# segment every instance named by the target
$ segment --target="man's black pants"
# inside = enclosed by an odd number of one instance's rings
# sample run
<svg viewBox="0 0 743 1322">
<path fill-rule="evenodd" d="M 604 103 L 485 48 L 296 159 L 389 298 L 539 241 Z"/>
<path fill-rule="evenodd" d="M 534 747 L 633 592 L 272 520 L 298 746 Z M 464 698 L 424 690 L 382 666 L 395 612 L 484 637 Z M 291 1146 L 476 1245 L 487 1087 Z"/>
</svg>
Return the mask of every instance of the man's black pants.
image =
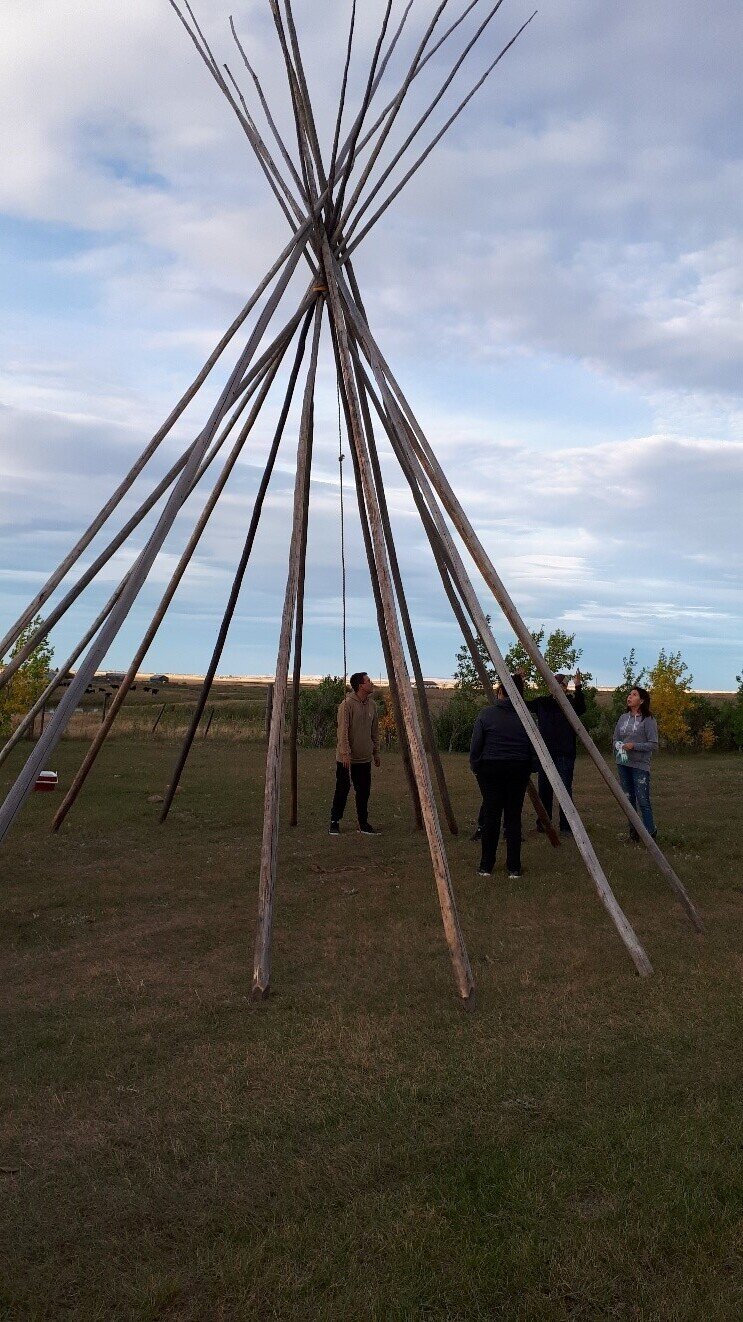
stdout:
<svg viewBox="0 0 743 1322">
<path fill-rule="evenodd" d="M 517 872 L 521 870 L 521 814 L 530 772 L 530 761 L 482 761 L 476 774 L 483 801 L 483 821 L 481 843 L 481 870 L 491 872 L 494 867 L 502 817 L 506 841 L 508 871 Z"/>
<path fill-rule="evenodd" d="M 368 805 L 371 787 L 371 761 L 350 764 L 350 773 L 341 762 L 336 762 L 336 787 L 331 812 L 331 821 L 340 821 L 343 816 L 352 782 L 355 792 L 357 817 L 360 826 L 366 826 L 368 821 Z"/>
<path fill-rule="evenodd" d="M 571 798 L 575 763 L 576 758 L 553 753 L 553 760 L 561 778 Z M 552 819 L 553 801 L 553 789 L 543 769 L 540 767 L 538 779 L 538 793 L 548 815 Z M 559 823 L 561 831 L 570 831 L 569 823 L 560 807 Z"/>
</svg>

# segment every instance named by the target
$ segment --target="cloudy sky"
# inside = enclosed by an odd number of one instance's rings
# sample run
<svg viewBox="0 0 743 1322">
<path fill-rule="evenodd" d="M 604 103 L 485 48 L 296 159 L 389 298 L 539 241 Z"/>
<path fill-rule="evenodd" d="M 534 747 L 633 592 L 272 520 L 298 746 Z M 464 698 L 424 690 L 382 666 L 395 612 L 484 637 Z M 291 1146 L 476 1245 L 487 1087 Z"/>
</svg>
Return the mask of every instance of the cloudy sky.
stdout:
<svg viewBox="0 0 743 1322">
<path fill-rule="evenodd" d="M 587 666 L 601 683 L 614 683 L 629 648 L 651 663 L 662 646 L 683 652 L 698 687 L 730 689 L 743 665 L 741 568 L 743 181 L 739 61 L 743 16 L 738 0 L 705 7 L 682 0 L 599 5 L 593 0 L 544 0 L 537 16 L 433 156 L 359 249 L 356 264 L 373 330 L 526 622 L 575 631 Z M 0 183 L 0 604 L 3 622 L 14 619 L 129 468 L 286 241 L 287 228 L 228 106 L 202 67 L 167 0 L 6 0 L 0 67 L 0 109 L 5 147 Z M 153 669 L 199 672 L 207 665 L 281 401 L 277 391 L 249 443 L 148 658 Z M 337 400 L 326 341 L 318 388 L 305 650 L 307 673 L 341 670 Z M 296 424 L 287 434 L 221 672 L 264 673 L 273 668 L 285 574 Z M 459 640 L 400 476 L 386 456 L 387 490 L 425 673 L 450 676 Z M 199 0 L 195 9 L 219 56 L 239 72 L 227 22 L 231 11 L 288 135 L 287 100 L 266 0 Z M 332 133 L 349 5 L 338 0 L 295 0 L 295 11 L 325 142 Z M 379 672 L 380 652 L 351 495 L 348 491 L 349 664 Z M 179 517 L 147 587 L 110 653 L 108 665 L 127 665 L 206 497 L 203 489 Z M 529 2 L 506 0 L 440 106 L 436 126 L 531 11 Z M 138 534 L 53 634 L 58 661 L 66 655 L 143 545 Z M 187 413 L 112 523 L 113 532 L 198 430 L 232 360 L 226 361 L 203 401 Z M 395 146 L 440 84 L 463 42 L 457 34 L 416 82 Z M 351 82 L 356 95 L 384 8 L 380 0 L 364 0 Z M 407 36 L 388 71 L 391 96 L 434 4 L 414 0 Z"/>
</svg>

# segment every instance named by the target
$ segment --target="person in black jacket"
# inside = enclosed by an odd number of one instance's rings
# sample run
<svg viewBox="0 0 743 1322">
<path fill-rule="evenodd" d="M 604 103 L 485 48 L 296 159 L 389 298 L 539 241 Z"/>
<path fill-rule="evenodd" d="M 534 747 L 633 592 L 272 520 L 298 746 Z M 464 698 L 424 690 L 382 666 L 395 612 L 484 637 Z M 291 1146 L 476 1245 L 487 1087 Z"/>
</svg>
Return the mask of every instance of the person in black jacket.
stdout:
<svg viewBox="0 0 743 1322">
<path fill-rule="evenodd" d="M 520 718 L 501 687 L 496 690 L 496 701 L 478 714 L 473 730 L 470 752 L 470 766 L 476 776 L 483 800 L 483 818 L 479 875 L 490 876 L 494 868 L 502 817 L 506 842 L 508 875 L 512 878 L 521 876 L 521 814 L 531 766 L 531 745 Z M 523 680 L 520 674 L 513 677 L 519 691 L 523 691 Z"/>
<path fill-rule="evenodd" d="M 536 716 L 538 727 L 563 782 L 571 798 L 576 752 L 576 735 L 555 698 L 550 695 L 538 697 L 527 701 L 528 708 Z M 568 693 L 569 676 L 557 673 L 555 677 L 577 715 L 581 717 L 587 708 L 582 686 L 582 677 L 580 671 L 576 671 L 574 678 L 574 693 Z M 538 778 L 538 794 L 551 820 L 553 805 L 553 790 L 544 770 L 540 767 Z M 569 823 L 560 807 L 559 823 L 561 834 L 571 834 Z M 541 832 L 545 829 L 541 822 L 537 821 L 537 829 Z"/>
</svg>

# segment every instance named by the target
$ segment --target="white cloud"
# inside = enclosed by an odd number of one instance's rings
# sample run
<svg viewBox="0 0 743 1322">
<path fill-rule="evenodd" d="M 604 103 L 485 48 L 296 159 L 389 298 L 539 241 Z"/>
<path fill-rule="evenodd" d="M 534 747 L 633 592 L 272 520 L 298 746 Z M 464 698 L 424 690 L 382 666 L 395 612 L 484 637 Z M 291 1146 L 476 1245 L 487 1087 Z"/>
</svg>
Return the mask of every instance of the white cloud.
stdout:
<svg viewBox="0 0 743 1322">
<path fill-rule="evenodd" d="M 541 12 L 483 92 L 360 250 L 358 263 L 372 324 L 404 380 L 458 491 L 525 612 L 571 619 L 594 631 L 621 632 L 631 611 L 638 628 L 734 633 L 741 420 L 741 123 L 736 109 L 741 10 L 730 0 L 705 13 L 686 0 L 597 8 L 591 0 L 567 0 Z M 3 540 L 4 561 L 22 577 L 59 558 L 181 393 L 285 240 L 287 230 L 240 131 L 167 5 L 137 0 L 118 8 L 87 0 L 13 0 L 6 14 L 0 65 L 0 122 L 10 143 L 0 181 L 0 209 L 19 227 L 24 285 L 0 328 L 1 445 L 7 455 L 0 497 L 16 538 Z M 332 371 L 324 364 L 318 403 L 318 448 L 310 552 L 322 619 L 337 610 L 337 506 Z M 295 7 L 325 140 L 329 137 L 345 37 L 336 7 L 305 3 Z M 245 498 L 258 481 L 251 450 L 200 549 L 199 572 L 185 591 L 193 605 L 212 572 L 225 583 L 245 536 Z M 245 0 L 233 10 L 289 142 L 292 136 L 283 76 L 267 5 Z M 262 590 L 281 593 L 292 463 L 282 453 L 258 544 Z M 391 476 L 388 495 L 417 606 L 433 631 L 440 617 L 427 604 L 428 558 L 405 490 Z M 220 0 L 204 0 L 197 10 L 221 58 L 238 68 Z M 383 0 L 370 0 L 359 12 L 359 70 L 375 39 Z M 488 42 L 494 49 L 529 12 L 518 0 L 501 10 Z M 352 539 L 357 625 L 368 610 L 363 551 Z M 444 49 L 412 92 L 422 107 L 451 59 Z M 473 55 L 435 120 L 486 60 Z M 407 54 L 431 5 L 411 12 Z M 177 431 L 181 441 L 204 414 L 206 402 Z M 34 565 L 19 565 L 16 547 L 33 547 Z M 170 567 L 171 544 L 159 562 L 158 582 Z M 474 384 L 478 392 L 465 407 L 460 395 Z M 606 423 L 624 407 L 634 418 Z"/>
</svg>

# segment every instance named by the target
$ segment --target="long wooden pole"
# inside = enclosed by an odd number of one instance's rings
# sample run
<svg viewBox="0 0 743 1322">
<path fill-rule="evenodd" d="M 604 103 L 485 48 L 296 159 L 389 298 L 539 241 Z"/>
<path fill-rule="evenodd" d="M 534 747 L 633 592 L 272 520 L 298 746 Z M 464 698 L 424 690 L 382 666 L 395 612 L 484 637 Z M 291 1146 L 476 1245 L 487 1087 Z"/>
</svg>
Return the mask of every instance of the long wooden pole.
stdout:
<svg viewBox="0 0 743 1322">
<path fill-rule="evenodd" d="M 302 329 L 270 450 L 256 496 L 243 550 L 235 574 L 231 590 L 196 706 L 165 796 L 160 816 L 161 824 L 166 819 L 181 777 L 202 716 L 221 657 L 237 604 L 257 532 L 265 498 L 274 468 L 305 350 L 306 339 L 313 313 L 311 308 L 307 313 Z"/>
<path fill-rule="evenodd" d="M 503 3 L 503 0 L 496 0 L 456 61 L 436 95 L 416 122 L 402 144 L 375 183 L 372 193 L 358 208 L 354 214 L 351 226 L 346 228 L 345 223 L 353 206 L 353 201 L 360 199 L 361 187 L 357 189 L 344 217 L 344 239 L 347 244 L 361 217 L 369 208 L 400 160 L 442 99 L 464 61 Z"/>
<path fill-rule="evenodd" d="M 32 723 L 42 706 L 69 675 L 71 669 L 78 657 L 90 643 L 95 636 L 123 590 L 127 580 L 128 574 L 117 586 L 114 592 L 82 638 L 58 670 L 40 696 L 18 724 L 6 743 L 0 751 L 0 766 L 4 762 L 12 750 Z"/>
<path fill-rule="evenodd" d="M 303 401 L 295 481 L 292 530 L 287 578 L 274 684 L 274 692 L 267 752 L 262 845 L 261 852 L 257 924 L 252 995 L 254 999 L 264 999 L 269 993 L 271 965 L 271 947 L 277 858 L 281 771 L 288 677 L 289 656 L 301 550 L 302 512 L 309 455 L 312 405 L 317 365 L 323 304 L 318 302 L 315 313 L 310 361 Z"/>
<path fill-rule="evenodd" d="M 351 439 L 358 456 L 365 501 L 368 512 L 393 663 L 421 804 L 437 887 L 445 934 L 451 957 L 458 991 L 463 1000 L 468 1000 L 474 989 L 474 981 L 459 922 L 444 844 L 432 789 L 413 693 L 405 666 L 399 627 L 395 611 L 393 587 L 371 467 L 364 436 L 336 272 L 329 244 L 326 236 L 323 243 L 323 261 L 328 291 L 328 300 L 337 338 L 343 379 L 350 409 Z"/>
<path fill-rule="evenodd" d="M 304 610 L 306 557 L 309 517 L 310 483 L 314 427 L 314 401 L 310 405 L 308 446 L 303 497 L 301 535 L 295 613 L 293 671 L 292 684 L 292 712 L 290 736 L 290 770 L 291 792 L 290 825 L 296 827 L 298 819 L 298 740 Z"/>
<path fill-rule="evenodd" d="M 537 11 L 533 12 L 490 64 L 477 82 L 395 187 L 383 201 L 348 247 L 348 255 L 352 254 L 362 240 L 421 167 L 431 152 L 455 121 L 507 52 L 535 17 Z"/>
<path fill-rule="evenodd" d="M 483 662 L 474 636 L 450 577 L 448 566 L 439 554 L 436 546 L 432 543 L 433 552 L 446 594 L 450 602 L 484 692 L 491 703 L 495 701 L 495 691 L 488 672 Z M 547 812 L 541 799 L 530 777 L 527 786 L 527 793 L 531 803 L 552 847 L 557 848 L 561 847 L 561 839 Z"/>
<path fill-rule="evenodd" d="M 397 685 L 386 624 L 372 539 L 364 497 L 358 458 L 355 448 L 351 443 L 350 452 L 354 471 L 356 492 L 360 523 L 369 572 L 369 579 L 374 599 L 379 633 L 392 704 L 394 717 L 416 829 L 423 830 L 423 818 L 419 792 L 412 764 L 409 742 Z M 336 338 L 331 322 L 331 328 L 340 393 L 346 424 L 347 433 L 350 438 L 350 410 L 343 382 Z"/>
<path fill-rule="evenodd" d="M 409 654 L 416 682 L 424 743 L 433 768 L 443 810 L 451 834 L 458 835 L 458 829 L 438 748 L 420 661 L 396 552 L 386 499 L 383 480 L 367 398 L 362 384 L 357 378 L 357 386 L 362 416 L 383 529 L 391 571 Z"/>
<path fill-rule="evenodd" d="M 0 671 L 0 688 L 5 686 L 23 663 L 69 609 L 153 508 L 163 494 L 183 471 L 201 440 L 201 434 L 189 446 L 119 531 L 38 627 L 30 634 L 23 647 Z M 260 358 L 252 371 L 240 381 L 233 401 L 237 406 L 201 461 L 191 481 L 188 494 L 194 491 L 224 444 L 250 399 L 287 345 L 300 320 L 307 302 L 307 294 L 299 309 Z"/>
<path fill-rule="evenodd" d="M 86 531 L 14 623 L 0 642 L 0 656 L 4 654 L 32 618 L 36 615 L 118 505 L 188 405 L 198 392 L 227 346 L 244 323 L 277 273 L 290 257 L 297 244 L 302 242 L 310 228 L 312 220 L 309 216 L 278 257 L 223 336 L 190 386 Z"/>
<path fill-rule="evenodd" d="M 409 785 L 417 826 L 422 823 L 419 794 L 415 783 L 399 700 L 385 624 L 365 506 L 361 492 L 360 480 L 357 473 L 357 491 L 359 498 L 359 509 L 380 627 L 380 636 L 385 657 L 397 727 L 401 732 L 401 743 L 404 766 Z M 298 144 L 306 186 L 316 213 L 318 209 L 313 176 L 313 130 L 310 124 L 312 116 L 311 107 L 305 102 L 291 59 L 278 10 L 273 6 L 275 22 L 286 66 L 293 103 Z M 319 224 L 315 227 L 314 238 L 319 258 L 323 234 Z M 335 334 L 331 318 L 331 327 L 340 382 L 341 376 Z M 356 123 L 360 126 L 365 110 L 363 103 Z M 355 466 L 357 462 L 353 445 L 351 450 Z M 348 428 L 348 410 L 344 396 Z M 377 46 L 377 52 L 381 44 L 381 36 Z"/>
<path fill-rule="evenodd" d="M 247 419 L 205 504 L 158 606 L 120 686 L 113 698 L 110 708 L 97 733 L 69 789 L 52 822 L 52 830 L 57 831 L 77 799 L 131 687 L 135 680 L 141 664 L 153 641 L 191 560 L 211 516 L 248 438 L 280 366 L 280 358 L 266 378 Z"/>
<path fill-rule="evenodd" d="M 456 587 L 465 599 L 507 695 L 520 716 L 525 730 L 536 752 L 573 833 L 573 837 L 600 898 L 611 918 L 639 974 L 645 976 L 652 972 L 651 963 L 637 936 L 616 899 L 580 817 L 564 785 L 537 725 L 533 722 L 523 699 L 514 682 L 478 602 L 463 565 L 443 523 L 437 522 L 437 530 L 445 543 L 454 572 Z M 426 495 L 425 484 L 422 489 Z"/>
<path fill-rule="evenodd" d="M 441 14 L 448 4 L 448 0 L 441 0 L 427 27 L 400 88 L 394 99 L 352 195 L 344 211 L 345 186 L 351 170 L 346 171 L 336 206 L 333 240 L 336 240 L 348 216 L 355 206 L 393 126 L 429 39 Z"/>
<path fill-rule="evenodd" d="M 484 615 L 460 557 L 430 490 L 410 443 L 402 416 L 379 363 L 371 333 L 356 313 L 354 321 L 365 349 L 369 345 L 369 360 L 390 415 L 397 440 L 395 451 L 412 469 L 427 503 L 438 533 L 444 543 L 457 589 L 464 600 L 490 655 L 503 687 L 520 716 L 527 734 L 535 749 L 573 832 L 574 838 L 598 893 L 639 973 L 645 976 L 653 971 L 649 959 L 615 897 L 575 807 L 566 790 L 542 737 L 513 681 Z"/>
<path fill-rule="evenodd" d="M 408 417 L 409 405 L 405 401 L 405 419 L 409 437 L 415 441 L 418 451 L 420 471 L 424 466 L 434 489 L 488 586 L 522 645 L 534 663 L 544 681 L 625 815 L 640 837 L 698 932 L 703 932 L 702 920 L 685 887 L 629 802 L 589 733 L 578 717 L 546 663 L 477 536 L 417 423 L 411 423 Z"/>
<path fill-rule="evenodd" d="M 35 783 L 39 771 L 57 743 L 92 676 L 121 628 L 188 493 L 192 479 L 222 418 L 232 405 L 242 376 L 254 354 L 299 262 L 303 245 L 294 245 L 294 251 L 261 313 L 245 348 L 213 409 L 200 440 L 183 471 L 153 532 L 134 565 L 127 585 L 88 652 L 74 679 L 59 704 L 54 716 L 10 790 L 0 810 L 0 840 L 4 837 Z"/>
<path fill-rule="evenodd" d="M 189 36 L 201 59 L 234 112 L 248 139 L 269 186 L 292 229 L 296 228 L 291 213 L 301 222 L 303 213 L 272 157 L 254 122 L 238 86 L 226 65 L 225 70 L 232 81 L 240 101 L 238 105 L 227 84 L 205 37 L 189 5 L 187 7 L 194 27 L 189 25 L 175 0 L 170 0 L 170 4 Z"/>
<path fill-rule="evenodd" d="M 473 662 L 487 696 L 493 702 L 495 694 L 487 671 L 483 663 L 463 607 L 451 581 L 449 564 L 446 553 L 411 469 L 401 465 L 410 486 L 412 495 L 422 521 L 447 596 L 472 657 Z M 372 388 L 365 370 L 354 349 L 354 363 L 363 391 L 373 402 L 378 415 L 394 447 L 396 443 L 389 417 L 382 408 Z M 561 841 L 531 780 L 529 780 L 526 791 L 553 847 L 560 847 Z M 353 271 L 349 266 L 349 276 L 353 281 Z"/>
</svg>

